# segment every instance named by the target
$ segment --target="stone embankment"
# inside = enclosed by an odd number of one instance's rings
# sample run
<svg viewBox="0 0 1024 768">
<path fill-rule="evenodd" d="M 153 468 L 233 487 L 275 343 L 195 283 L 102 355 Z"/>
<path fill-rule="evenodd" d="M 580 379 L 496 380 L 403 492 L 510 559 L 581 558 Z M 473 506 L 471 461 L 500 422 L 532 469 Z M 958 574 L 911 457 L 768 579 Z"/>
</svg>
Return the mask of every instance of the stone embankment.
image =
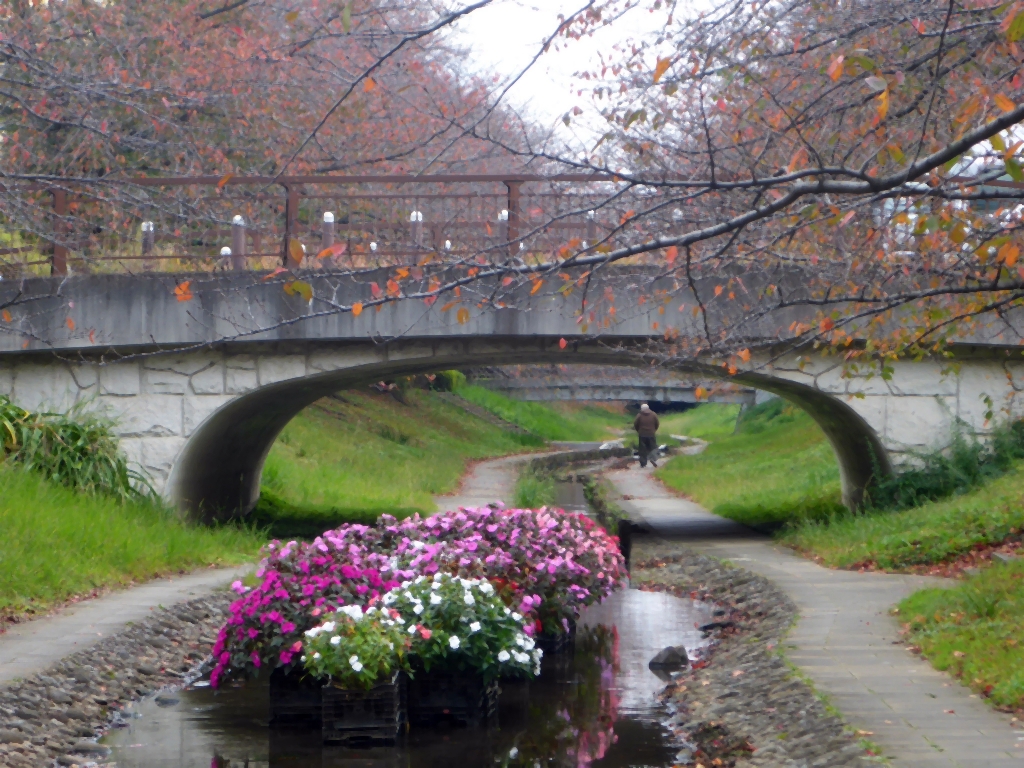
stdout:
<svg viewBox="0 0 1024 768">
<path fill-rule="evenodd" d="M 708 652 L 687 671 L 674 676 L 662 696 L 672 715 L 667 725 L 685 745 L 677 757 L 680 765 L 731 766 L 757 768 L 844 768 L 868 765 L 872 757 L 854 733 L 820 701 L 812 689 L 786 663 L 776 650 L 797 615 L 794 603 L 767 579 L 671 543 L 645 537 L 634 540 L 632 579 L 634 586 L 712 601 L 724 609 L 716 618 L 715 641 Z"/>
<path fill-rule="evenodd" d="M 40 768 L 57 764 L 63 766 L 85 765 L 102 759 L 109 751 L 94 738 L 110 727 L 116 727 L 120 709 L 129 702 L 169 686 L 181 685 L 197 672 L 207 655 L 233 596 L 227 591 L 162 610 L 82 652 L 71 655 L 43 672 L 0 688 L 0 765 L 16 768 Z"/>
</svg>

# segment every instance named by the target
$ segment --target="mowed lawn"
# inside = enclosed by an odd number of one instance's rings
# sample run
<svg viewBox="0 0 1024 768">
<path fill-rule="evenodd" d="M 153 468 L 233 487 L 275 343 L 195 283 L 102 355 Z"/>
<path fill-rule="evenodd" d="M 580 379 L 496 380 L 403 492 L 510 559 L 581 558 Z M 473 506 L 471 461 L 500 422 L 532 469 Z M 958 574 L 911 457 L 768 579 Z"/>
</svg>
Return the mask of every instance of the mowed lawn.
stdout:
<svg viewBox="0 0 1024 768">
<path fill-rule="evenodd" d="M 808 519 L 826 518 L 842 510 L 838 467 L 831 448 L 822 432 L 808 415 L 777 398 L 744 413 L 736 427 L 737 406 L 705 404 L 684 413 L 663 418 L 659 437 L 677 434 L 709 440 L 709 447 L 697 456 L 675 456 L 656 475 L 669 487 L 693 499 L 717 514 L 751 526 L 774 528 Z"/>
<path fill-rule="evenodd" d="M 46 610 L 51 604 L 104 587 L 119 586 L 171 573 L 213 565 L 232 565 L 253 559 L 264 540 L 256 531 L 239 526 L 208 528 L 186 524 L 174 513 L 153 504 L 119 502 L 103 496 L 93 496 L 70 490 L 0 460 L 0 617 Z"/>
</svg>

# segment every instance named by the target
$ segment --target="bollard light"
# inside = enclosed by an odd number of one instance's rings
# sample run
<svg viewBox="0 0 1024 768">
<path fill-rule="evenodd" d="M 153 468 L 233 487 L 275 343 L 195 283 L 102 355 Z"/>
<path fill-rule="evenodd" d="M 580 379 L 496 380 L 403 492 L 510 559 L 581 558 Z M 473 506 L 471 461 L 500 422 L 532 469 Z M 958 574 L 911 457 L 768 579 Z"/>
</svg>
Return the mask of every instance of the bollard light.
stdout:
<svg viewBox="0 0 1024 768">
<path fill-rule="evenodd" d="M 423 216 L 422 212 L 414 210 L 410 215 L 410 222 L 415 223 L 423 221 Z"/>
<path fill-rule="evenodd" d="M 446 251 L 450 251 L 452 247 L 452 244 L 450 240 L 446 240 L 444 244 L 444 247 Z"/>
<path fill-rule="evenodd" d="M 245 222 L 244 218 L 240 215 L 235 215 L 232 220 L 232 224 L 238 226 L 245 226 Z"/>
<path fill-rule="evenodd" d="M 508 210 L 504 209 L 499 213 L 498 221 L 503 222 L 507 222 L 509 219 L 509 214 Z"/>
<path fill-rule="evenodd" d="M 376 242 L 371 242 L 370 245 L 370 250 L 374 252 L 377 251 L 378 246 Z"/>
<path fill-rule="evenodd" d="M 220 255 L 223 257 L 229 257 L 232 255 L 232 251 L 230 247 L 225 246 L 220 249 Z"/>
<path fill-rule="evenodd" d="M 591 210 L 587 211 L 586 215 L 588 219 L 593 219 L 596 217 L 596 213 L 594 210 Z"/>
<path fill-rule="evenodd" d="M 143 221 L 141 226 L 142 232 L 150 232 L 154 231 L 154 223 L 151 221 Z"/>
<path fill-rule="evenodd" d="M 329 211 L 323 213 L 323 219 L 324 223 L 335 223 L 335 218 L 334 213 Z"/>
</svg>

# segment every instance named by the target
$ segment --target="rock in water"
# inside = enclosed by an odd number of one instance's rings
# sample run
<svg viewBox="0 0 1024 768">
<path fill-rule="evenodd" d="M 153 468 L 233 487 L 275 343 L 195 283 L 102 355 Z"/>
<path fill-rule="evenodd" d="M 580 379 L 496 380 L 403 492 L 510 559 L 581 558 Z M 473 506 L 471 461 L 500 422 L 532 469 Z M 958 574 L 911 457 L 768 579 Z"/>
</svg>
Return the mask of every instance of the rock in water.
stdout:
<svg viewBox="0 0 1024 768">
<path fill-rule="evenodd" d="M 688 665 L 689 660 L 684 646 L 672 647 L 665 648 L 650 660 L 648 667 L 653 670 L 674 670 L 682 668 Z"/>
</svg>

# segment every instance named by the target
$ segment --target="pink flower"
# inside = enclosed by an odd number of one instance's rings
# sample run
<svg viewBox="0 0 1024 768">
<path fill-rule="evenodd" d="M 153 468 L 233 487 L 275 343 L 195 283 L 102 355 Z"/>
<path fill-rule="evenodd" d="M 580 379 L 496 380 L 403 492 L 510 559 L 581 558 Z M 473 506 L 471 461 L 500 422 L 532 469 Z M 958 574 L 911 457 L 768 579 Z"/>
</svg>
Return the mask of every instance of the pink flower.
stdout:
<svg viewBox="0 0 1024 768">
<path fill-rule="evenodd" d="M 255 650 L 250 655 L 250 659 L 253 665 L 258 668 L 261 666 L 261 659 L 259 655 Z"/>
</svg>

